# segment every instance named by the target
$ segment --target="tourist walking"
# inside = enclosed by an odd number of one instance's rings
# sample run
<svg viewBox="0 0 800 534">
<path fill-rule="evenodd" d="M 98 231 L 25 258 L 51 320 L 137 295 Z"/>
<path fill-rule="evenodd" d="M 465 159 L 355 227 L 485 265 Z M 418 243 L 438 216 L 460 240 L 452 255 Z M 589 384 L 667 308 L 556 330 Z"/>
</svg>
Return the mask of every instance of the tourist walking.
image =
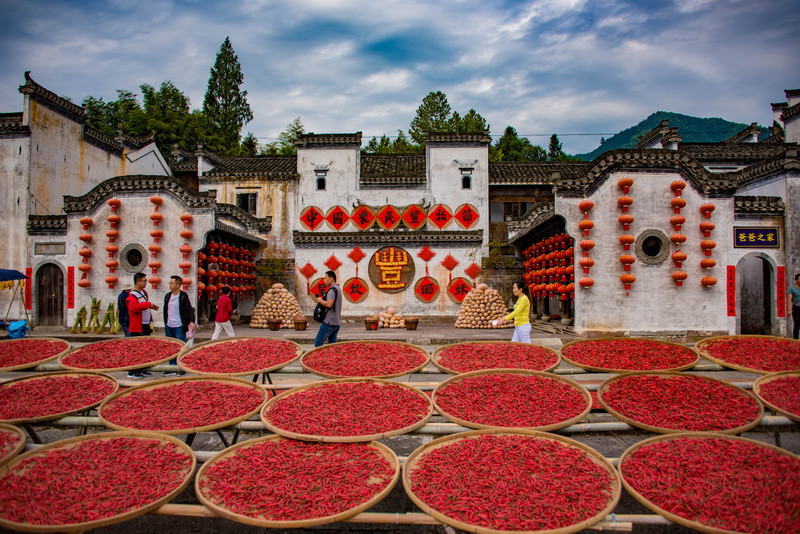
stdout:
<svg viewBox="0 0 800 534">
<path fill-rule="evenodd" d="M 149 297 L 145 289 L 147 283 L 147 279 L 145 273 L 138 273 L 134 275 L 134 287 L 130 292 L 126 301 L 128 313 L 129 327 L 130 336 L 134 337 L 141 336 L 149 336 L 151 332 L 152 315 L 151 310 L 158 311 L 159 307 L 149 301 Z M 128 373 L 128 378 L 141 378 L 145 376 L 149 376 L 150 372 L 133 370 Z"/>
<path fill-rule="evenodd" d="M 513 319 L 515 328 L 511 342 L 517 342 L 530 343 L 531 324 L 529 319 L 530 311 L 530 302 L 528 286 L 523 280 L 515 282 L 512 286 L 512 292 L 518 298 L 512 312 L 497 322 L 502 324 Z"/>
<path fill-rule="evenodd" d="M 231 315 L 233 312 L 232 302 L 229 296 L 231 291 L 229 286 L 223 286 L 221 289 L 221 294 L 216 304 L 215 328 L 211 340 L 219 338 L 223 330 L 230 337 L 234 337 L 234 332 L 231 321 Z"/>
<path fill-rule="evenodd" d="M 339 297 L 340 293 L 340 288 L 336 281 L 336 276 L 335 272 L 328 270 L 324 276 L 324 280 L 326 287 L 323 295 L 315 295 L 314 299 L 316 303 L 328 308 L 328 310 L 321 324 L 314 343 L 315 347 L 322 346 L 326 340 L 330 343 L 336 343 L 341 322 L 341 317 L 342 301 Z"/>
<path fill-rule="evenodd" d="M 130 293 L 130 288 L 124 288 L 117 297 L 118 321 L 124 332 L 124 337 L 130 337 L 129 326 L 129 317 L 127 305 L 127 299 Z"/>
<path fill-rule="evenodd" d="M 789 288 L 788 294 L 792 300 L 789 314 L 793 319 L 793 339 L 799 339 L 800 331 L 800 274 L 796 274 L 795 279 L 795 285 Z"/>
<path fill-rule="evenodd" d="M 178 339 L 186 344 L 187 341 L 187 334 L 190 325 L 194 323 L 195 319 L 195 310 L 192 306 L 188 294 L 180 289 L 183 282 L 180 276 L 174 275 L 170 277 L 169 286 L 170 291 L 165 295 L 163 309 L 165 329 L 165 336 Z M 185 372 L 168 371 L 164 373 L 165 376 L 178 374 L 182 376 Z M 176 357 L 168 362 L 172 365 L 177 365 Z"/>
</svg>

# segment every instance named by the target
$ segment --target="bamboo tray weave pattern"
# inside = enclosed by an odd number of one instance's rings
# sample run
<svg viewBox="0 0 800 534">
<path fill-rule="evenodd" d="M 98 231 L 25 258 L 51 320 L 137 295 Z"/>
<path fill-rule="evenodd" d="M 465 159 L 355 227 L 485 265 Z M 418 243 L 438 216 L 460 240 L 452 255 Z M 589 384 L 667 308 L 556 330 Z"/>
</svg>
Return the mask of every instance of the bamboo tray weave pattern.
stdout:
<svg viewBox="0 0 800 534">
<path fill-rule="evenodd" d="M 9 462 L 23 450 L 26 444 L 26 437 L 22 430 L 14 426 L 0 423 L 0 466 L 4 465 Z"/>
<path fill-rule="evenodd" d="M 372 507 L 386 497 L 395 485 L 400 475 L 399 461 L 393 451 L 381 443 L 312 443 L 292 440 L 274 435 L 242 442 L 220 452 L 201 467 L 195 479 L 195 492 L 201 502 L 217 515 L 245 524 L 269 528 L 293 528 L 310 527 L 344 520 Z"/>
</svg>

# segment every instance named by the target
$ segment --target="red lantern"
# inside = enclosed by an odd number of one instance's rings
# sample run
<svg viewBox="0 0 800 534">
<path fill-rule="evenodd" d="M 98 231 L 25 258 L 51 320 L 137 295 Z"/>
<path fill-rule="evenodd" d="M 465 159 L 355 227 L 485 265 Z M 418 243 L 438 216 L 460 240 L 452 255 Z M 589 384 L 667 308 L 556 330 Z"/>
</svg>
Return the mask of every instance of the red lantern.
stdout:
<svg viewBox="0 0 800 534">
<path fill-rule="evenodd" d="M 683 252 L 679 250 L 672 254 L 672 259 L 675 263 L 677 268 L 681 268 L 681 266 L 682 262 L 686 261 L 687 257 L 686 253 Z"/>
<path fill-rule="evenodd" d="M 625 255 L 621 256 L 619 260 L 624 266 L 624 270 L 626 271 L 630 271 L 630 265 L 635 262 L 635 257 L 631 255 Z"/>
<path fill-rule="evenodd" d="M 688 276 L 686 272 L 678 270 L 672 273 L 672 277 L 675 282 L 677 287 L 682 287 L 683 282 Z"/>
<path fill-rule="evenodd" d="M 192 247 L 187 244 L 184 244 L 179 247 L 179 250 L 183 256 L 183 259 L 188 259 L 188 254 L 192 252 Z"/>
<path fill-rule="evenodd" d="M 193 232 L 190 230 L 186 229 L 179 231 L 179 235 L 184 239 L 189 240 L 193 237 Z"/>
<path fill-rule="evenodd" d="M 207 258 L 206 254 L 202 253 L 204 252 L 199 252 L 198 255 L 198 260 L 201 261 L 205 261 Z"/>
<path fill-rule="evenodd" d="M 150 276 L 149 278 L 148 276 L 148 281 L 151 285 L 152 290 L 153 289 L 157 289 L 159 284 L 161 283 L 161 278 L 157 276 Z"/>
<path fill-rule="evenodd" d="M 153 222 L 153 226 L 158 226 L 161 221 L 163 220 L 163 216 L 162 214 L 157 212 L 154 212 L 149 215 L 149 217 Z"/>
<path fill-rule="evenodd" d="M 594 241 L 587 239 L 585 239 L 580 242 L 579 246 L 584 250 L 588 250 L 593 249 L 595 245 Z"/>
<path fill-rule="evenodd" d="M 93 225 L 94 220 L 90 217 L 83 217 L 79 219 L 79 223 L 84 226 L 84 230 L 88 229 L 88 227 Z"/>
<path fill-rule="evenodd" d="M 629 196 L 625 195 L 618 198 L 618 206 L 621 207 L 622 211 L 625 213 L 627 213 L 629 206 L 633 204 L 633 199 Z"/>
<path fill-rule="evenodd" d="M 629 189 L 633 184 L 634 182 L 632 178 L 628 177 L 625 177 L 618 180 L 618 186 L 626 195 L 629 191 Z"/>
<path fill-rule="evenodd" d="M 203 292 L 206 287 L 206 285 L 202 282 L 198 282 L 197 286 L 198 290 L 198 292 Z"/>
<path fill-rule="evenodd" d="M 109 286 L 109 288 L 113 289 L 118 280 L 117 276 L 110 275 L 106 277 L 105 276 L 105 281 Z"/>
<path fill-rule="evenodd" d="M 594 202 L 590 200 L 586 199 L 582 201 L 581 201 L 578 206 L 581 212 L 587 213 L 592 210 L 594 206 Z"/>
<path fill-rule="evenodd" d="M 186 227 L 193 221 L 193 216 L 190 214 L 185 212 L 179 216 L 180 219 L 183 223 L 185 228 Z"/>
<path fill-rule="evenodd" d="M 629 296 L 630 291 L 632 284 L 636 281 L 636 277 L 634 275 L 627 273 L 620 276 L 620 280 L 624 285 L 626 292 L 626 296 Z"/>
<path fill-rule="evenodd" d="M 670 185 L 671 190 L 674 192 L 676 197 L 678 197 L 681 195 L 681 191 L 686 187 L 686 183 L 683 179 L 674 180 Z"/>
<path fill-rule="evenodd" d="M 89 248 L 84 247 L 79 250 L 78 254 L 86 259 L 92 256 L 92 252 Z"/>
<path fill-rule="evenodd" d="M 156 206 L 156 207 L 162 205 L 163 201 L 162 197 L 156 196 L 151 196 L 150 198 L 150 202 Z"/>
<path fill-rule="evenodd" d="M 113 243 L 115 239 L 119 237 L 119 231 L 115 229 L 110 229 L 105 232 L 105 234 L 109 239 L 109 241 Z"/>
<path fill-rule="evenodd" d="M 707 257 L 701 260 L 700 264 L 701 268 L 706 269 L 714 268 L 716 266 L 716 262 L 713 258 Z"/>
<path fill-rule="evenodd" d="M 670 204 L 673 208 L 676 214 L 680 213 L 680 209 L 685 207 L 686 206 L 686 202 L 683 198 L 679 197 L 674 197 L 676 198 L 671 199 Z"/>
<path fill-rule="evenodd" d="M 115 198 L 111 198 L 107 203 L 113 211 L 117 211 L 116 210 L 121 204 L 121 200 Z"/>
<path fill-rule="evenodd" d="M 704 214 L 707 219 L 711 219 L 711 214 L 715 209 L 715 205 L 710 203 L 704 203 L 699 208 L 700 212 Z"/>
<path fill-rule="evenodd" d="M 162 251 L 162 247 L 160 245 L 156 244 L 151 244 L 148 246 L 148 250 L 149 250 L 155 255 L 156 255 Z"/>
<path fill-rule="evenodd" d="M 703 231 L 705 237 L 710 237 L 710 232 L 714 230 L 715 228 L 715 224 L 707 220 L 705 220 L 701 222 L 699 226 L 701 231 Z"/>
<path fill-rule="evenodd" d="M 79 235 L 79 239 L 84 242 L 87 243 L 92 241 L 92 237 L 91 234 L 85 233 L 83 233 Z"/>
<path fill-rule="evenodd" d="M 708 240 L 703 240 L 700 244 L 701 248 L 705 251 L 705 255 L 710 257 L 712 253 L 711 249 L 715 248 L 716 244 L 717 243 L 713 240 L 707 239 Z"/>
<path fill-rule="evenodd" d="M 77 285 L 82 288 L 87 288 L 91 286 L 91 282 L 87 279 L 82 279 L 77 282 Z"/>
<path fill-rule="evenodd" d="M 152 274 L 157 274 L 158 269 L 161 267 L 161 262 L 157 260 L 150 260 L 148 263 L 148 267 L 152 269 Z"/>
<path fill-rule="evenodd" d="M 118 267 L 119 263 L 116 259 L 110 259 L 105 262 L 105 265 L 110 271 L 112 274 L 114 271 L 114 269 Z"/>
<path fill-rule="evenodd" d="M 628 234 L 623 235 L 619 237 L 619 242 L 624 246 L 624 250 L 628 251 L 629 249 L 630 251 L 630 245 L 634 243 L 636 238 L 632 235 Z"/>
<path fill-rule="evenodd" d="M 680 231 L 680 227 L 685 223 L 686 219 L 684 216 L 680 215 L 675 215 L 670 218 L 670 223 L 674 226 L 676 231 Z"/>
<path fill-rule="evenodd" d="M 584 288 L 588 288 L 594 285 L 594 281 L 593 279 L 588 277 L 584 277 L 579 280 L 579 285 Z"/>
<path fill-rule="evenodd" d="M 159 239 L 163 237 L 163 231 L 159 229 L 154 229 L 150 231 L 150 236 L 153 237 L 155 242 L 158 243 Z"/>
<path fill-rule="evenodd" d="M 80 271 L 85 273 L 91 271 L 92 268 L 90 267 L 92 266 L 87 263 L 82 263 L 78 265 L 78 268 Z"/>
<path fill-rule="evenodd" d="M 618 218 L 619 223 L 623 225 L 623 230 L 628 231 L 629 229 L 630 224 L 634 221 L 634 217 L 626 212 Z"/>
<path fill-rule="evenodd" d="M 113 244 L 108 244 L 110 245 L 106 245 L 105 250 L 109 253 L 109 257 L 111 257 L 119 251 L 119 247 L 117 245 Z"/>
<path fill-rule="evenodd" d="M 589 236 L 589 231 L 594 227 L 594 223 L 590 220 L 586 219 L 585 220 L 581 220 L 578 225 L 578 228 L 583 231 L 584 238 Z"/>
<path fill-rule="evenodd" d="M 685 242 L 686 240 L 686 236 L 681 233 L 677 232 L 672 234 L 670 239 L 675 243 L 679 244 Z"/>
<path fill-rule="evenodd" d="M 113 213 L 106 217 L 108 221 L 111 225 L 113 227 L 121 221 L 121 220 L 120 216 L 114 213 Z"/>
<path fill-rule="evenodd" d="M 701 284 L 705 287 L 710 287 L 714 286 L 717 282 L 716 278 L 711 276 L 706 276 L 701 279 Z"/>
</svg>

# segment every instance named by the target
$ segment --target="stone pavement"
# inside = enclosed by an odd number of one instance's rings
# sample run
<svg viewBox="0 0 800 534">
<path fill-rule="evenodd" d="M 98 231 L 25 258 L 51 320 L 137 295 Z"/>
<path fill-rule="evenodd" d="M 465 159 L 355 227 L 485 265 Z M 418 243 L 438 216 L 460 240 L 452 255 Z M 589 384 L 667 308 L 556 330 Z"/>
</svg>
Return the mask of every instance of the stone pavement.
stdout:
<svg viewBox="0 0 800 534">
<path fill-rule="evenodd" d="M 478 330 L 454 328 L 454 318 L 420 318 L 418 330 L 390 329 L 367 331 L 361 318 L 345 318 L 339 336 L 340 341 L 367 340 L 393 340 L 416 344 L 430 352 L 445 344 L 476 340 L 510 340 L 513 328 Z M 149 514 L 133 520 L 96 530 L 100 532 L 117 534 L 139 532 L 204 532 L 237 533 L 262 532 L 267 530 L 213 517 L 186 517 Z M 649 432 L 634 429 L 622 431 L 581 432 L 568 434 L 569 437 L 592 447 L 609 459 L 617 458 L 632 444 L 652 436 Z M 431 533 L 442 534 L 454 530 L 440 525 L 390 525 L 347 523 L 337 523 L 298 532 L 321 531 L 348 532 Z M 305 351 L 312 348 L 318 325 L 312 321 L 306 331 L 253 329 L 244 324 L 233 327 L 237 336 L 262 336 L 286 339 L 299 343 Z M 531 342 L 558 350 L 564 343 L 577 339 L 571 331 L 560 324 L 535 323 Z M 369 511 L 388 513 L 418 513 L 419 509 L 408 498 L 400 482 L 387 498 Z M 277 388 L 286 389 L 321 379 L 303 371 L 297 363 L 269 376 Z M 438 436 L 414 433 L 381 440 L 402 458 Z M 421 372 L 395 379 L 429 391 L 450 376 L 442 373 L 431 364 Z M 757 375 L 724 369 L 701 359 L 702 370 L 692 372 L 742 384 L 752 383 Z M 593 390 L 612 374 L 588 373 L 562 362 L 555 371 Z M 61 329 L 37 327 L 33 335 L 61 337 L 76 345 L 112 338 L 107 335 L 68 335 Z M 636 523 L 632 532 L 639 534 L 684 534 L 692 531 L 673 524 L 649 525 Z M 192 447 L 198 451 L 217 452 L 225 446 L 215 433 L 203 433 L 196 437 Z M 800 454 L 800 433 L 795 425 L 780 428 L 781 447 Z M 654 517 L 652 513 L 624 492 L 622 498 L 615 510 L 615 514 L 643 514 Z M 46 427 L 36 426 L 44 443 L 76 435 L 76 428 Z M 757 427 L 744 436 L 774 444 L 776 439 L 775 427 Z M 616 422 L 611 415 L 601 411 L 591 413 L 588 418 L 589 423 Z M 194 488 L 190 486 L 174 503 L 197 504 Z M 198 334 L 198 341 L 209 339 L 214 325 L 204 325 Z M 124 385 L 134 385 L 142 381 L 127 380 L 124 373 L 112 373 Z M 239 441 L 256 437 L 262 433 L 243 432 Z M 20 373 L 0 373 L 0 380 L 16 377 Z M 433 416 L 431 423 L 448 422 L 442 416 Z M 160 373 L 155 372 L 148 380 L 161 378 Z M 225 431 L 229 440 L 233 433 Z"/>
</svg>

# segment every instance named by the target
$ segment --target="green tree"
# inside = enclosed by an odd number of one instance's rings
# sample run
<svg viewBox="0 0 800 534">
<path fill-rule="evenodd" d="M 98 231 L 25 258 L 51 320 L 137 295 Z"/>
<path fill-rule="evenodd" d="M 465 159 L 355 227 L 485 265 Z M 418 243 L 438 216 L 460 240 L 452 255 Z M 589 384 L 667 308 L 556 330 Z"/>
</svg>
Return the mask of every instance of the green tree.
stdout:
<svg viewBox="0 0 800 534">
<path fill-rule="evenodd" d="M 541 147 L 537 145 L 533 145 L 528 138 L 518 136 L 516 129 L 511 126 L 507 126 L 502 137 L 496 143 L 495 150 L 500 152 L 498 161 L 515 161 L 519 162 L 530 161 L 546 161 L 547 157 L 547 152 Z"/>
<path fill-rule="evenodd" d="M 436 92 L 430 92 L 424 97 L 421 105 L 417 108 L 416 115 L 410 124 L 409 133 L 413 141 L 419 145 L 424 146 L 425 140 L 425 133 L 430 132 L 443 132 L 454 131 L 451 116 L 451 109 L 444 92 L 438 91 Z"/>
<path fill-rule="evenodd" d="M 254 156 L 258 154 L 259 147 L 258 146 L 258 142 L 256 138 L 252 132 L 248 132 L 247 136 L 243 139 L 241 144 L 240 151 L 240 155 L 250 156 Z"/>
<path fill-rule="evenodd" d="M 268 155 L 292 155 L 296 154 L 295 142 L 299 136 L 305 133 L 305 129 L 303 125 L 300 117 L 296 117 L 292 122 L 288 124 L 285 130 L 279 134 L 277 141 L 266 145 L 260 154 Z"/>
<path fill-rule="evenodd" d="M 243 126 L 253 118 L 253 114 L 246 99 L 247 91 L 242 91 L 240 87 L 244 78 L 238 58 L 233 49 L 228 36 L 222 44 L 211 71 L 204 102 L 203 111 L 212 127 L 219 135 L 221 142 L 220 146 L 211 146 L 212 150 L 224 154 L 233 154 L 239 151 L 240 132 Z"/>
<path fill-rule="evenodd" d="M 196 148 L 196 144 L 192 145 L 188 144 L 187 133 L 192 119 L 189 98 L 170 81 L 163 81 L 158 90 L 148 84 L 143 84 L 139 87 L 142 91 L 147 132 L 153 132 L 155 141 L 162 153 L 167 154 L 177 142 L 184 149 L 192 151 Z"/>
<path fill-rule="evenodd" d="M 458 113 L 454 113 L 452 121 L 456 132 L 463 133 L 487 133 L 487 136 L 490 132 L 490 127 L 487 123 L 486 119 L 479 114 L 475 109 L 470 109 L 466 115 L 463 118 L 458 116 Z"/>
<path fill-rule="evenodd" d="M 365 152 L 373 154 L 388 154 L 393 153 L 392 143 L 386 135 L 382 135 L 380 139 L 374 136 L 370 140 L 365 148 Z"/>
<path fill-rule="evenodd" d="M 136 94 L 127 90 L 117 90 L 118 99 L 109 102 L 89 96 L 84 99 L 82 104 L 86 112 L 86 124 L 90 127 L 109 137 L 115 137 L 119 131 L 132 135 L 143 135 L 147 133 L 144 115 L 143 111 L 136 98 Z"/>
<path fill-rule="evenodd" d="M 398 135 L 392 144 L 392 152 L 397 154 L 401 154 L 412 153 L 420 151 L 421 147 L 413 144 L 409 140 L 401 129 L 398 130 Z"/>
<path fill-rule="evenodd" d="M 556 161 L 560 158 L 566 154 L 562 151 L 562 146 L 559 140 L 557 135 L 555 133 L 551 135 L 547 154 L 549 159 L 552 161 Z"/>
</svg>

